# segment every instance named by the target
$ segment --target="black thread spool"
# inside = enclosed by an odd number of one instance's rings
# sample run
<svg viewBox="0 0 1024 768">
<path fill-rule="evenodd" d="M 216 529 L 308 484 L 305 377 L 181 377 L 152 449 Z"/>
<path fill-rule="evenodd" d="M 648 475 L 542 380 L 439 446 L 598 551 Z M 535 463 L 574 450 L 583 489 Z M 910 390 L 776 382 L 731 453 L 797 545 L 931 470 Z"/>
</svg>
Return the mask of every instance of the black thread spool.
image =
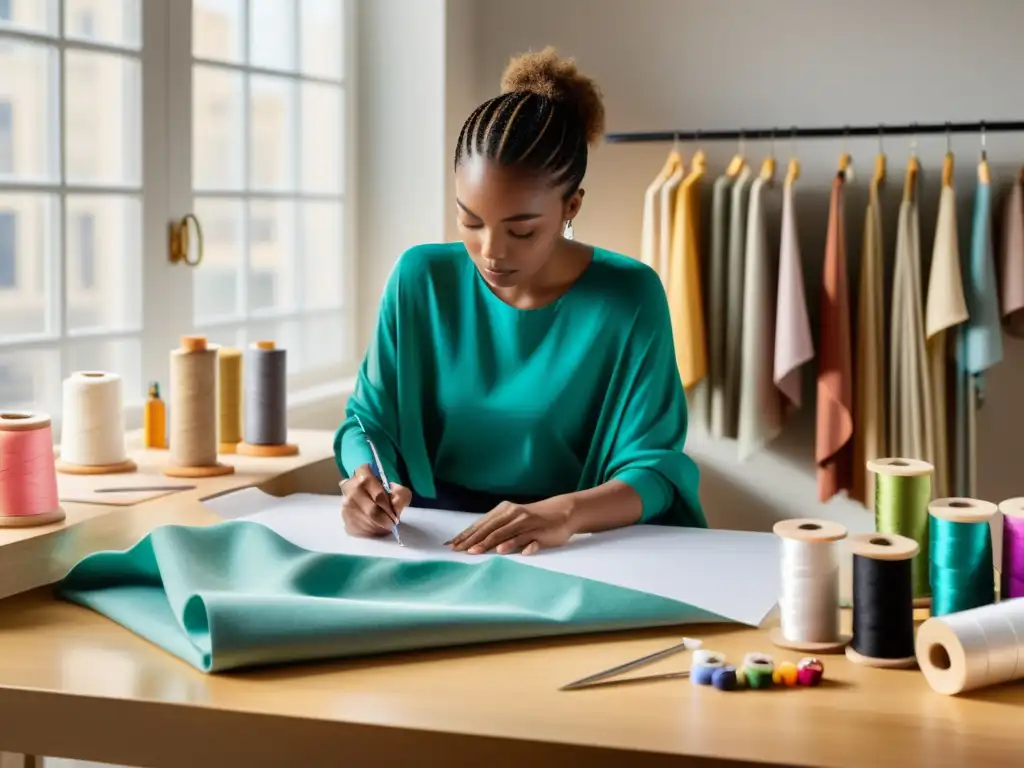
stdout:
<svg viewBox="0 0 1024 768">
<path fill-rule="evenodd" d="M 918 543 L 902 535 L 869 533 L 849 537 L 849 546 L 853 556 L 853 631 L 851 643 L 846 650 L 847 658 L 854 663 L 881 668 L 896 669 L 913 668 L 916 664 L 916 655 L 913 618 L 914 606 L 912 578 L 912 560 L 919 550 Z"/>
<path fill-rule="evenodd" d="M 298 446 L 287 443 L 286 350 L 277 348 L 273 341 L 257 341 L 250 346 L 245 359 L 244 404 L 244 431 L 243 440 L 236 448 L 238 454 L 250 456 L 279 457 L 298 454 Z"/>
</svg>

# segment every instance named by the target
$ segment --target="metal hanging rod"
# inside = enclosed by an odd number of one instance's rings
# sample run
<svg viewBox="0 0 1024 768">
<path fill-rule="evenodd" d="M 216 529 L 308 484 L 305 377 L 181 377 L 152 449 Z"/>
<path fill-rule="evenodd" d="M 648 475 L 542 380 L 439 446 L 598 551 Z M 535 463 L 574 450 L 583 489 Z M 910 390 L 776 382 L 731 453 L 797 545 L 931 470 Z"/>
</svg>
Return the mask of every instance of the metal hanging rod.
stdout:
<svg viewBox="0 0 1024 768">
<path fill-rule="evenodd" d="M 618 133 L 607 134 L 605 138 L 608 143 L 629 143 L 683 141 L 690 142 L 708 141 L 801 138 L 814 138 L 905 135 L 918 136 L 929 134 L 1024 132 L 1024 121 L 982 121 L 978 122 L 917 123 L 890 125 L 885 124 L 823 127 L 784 127 L 726 130 L 703 130 Z"/>
</svg>

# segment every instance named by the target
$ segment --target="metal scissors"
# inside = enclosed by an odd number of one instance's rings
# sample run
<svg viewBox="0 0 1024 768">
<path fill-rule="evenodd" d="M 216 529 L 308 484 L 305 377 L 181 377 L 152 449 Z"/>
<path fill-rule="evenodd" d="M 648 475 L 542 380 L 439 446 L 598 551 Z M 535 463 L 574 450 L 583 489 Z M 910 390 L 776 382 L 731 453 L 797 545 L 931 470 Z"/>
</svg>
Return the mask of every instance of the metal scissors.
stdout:
<svg viewBox="0 0 1024 768">
<path fill-rule="evenodd" d="M 571 690 L 589 687 L 625 684 L 666 679 L 676 679 L 688 677 L 691 673 L 687 670 L 680 672 L 662 674 L 611 681 L 607 679 L 650 664 L 680 652 L 696 650 L 702 646 L 702 641 L 691 638 L 684 638 L 682 642 L 665 649 L 631 661 L 588 676 L 562 686 L 559 690 Z"/>
</svg>

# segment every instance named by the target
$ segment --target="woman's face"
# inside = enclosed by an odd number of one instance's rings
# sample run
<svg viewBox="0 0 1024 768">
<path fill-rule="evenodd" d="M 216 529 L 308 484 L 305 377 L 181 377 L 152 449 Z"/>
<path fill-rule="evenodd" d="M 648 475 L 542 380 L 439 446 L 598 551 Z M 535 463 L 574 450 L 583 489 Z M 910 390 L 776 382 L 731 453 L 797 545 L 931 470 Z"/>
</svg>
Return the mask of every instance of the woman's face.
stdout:
<svg viewBox="0 0 1024 768">
<path fill-rule="evenodd" d="M 456 172 L 455 183 L 459 232 L 469 254 L 487 283 L 498 288 L 508 288 L 525 284 L 544 268 L 561 239 L 565 222 L 578 214 L 583 194 L 579 190 L 568 200 L 563 200 L 563 190 L 550 184 L 547 178 L 496 164 L 478 156 L 470 156 L 461 163 Z"/>
</svg>

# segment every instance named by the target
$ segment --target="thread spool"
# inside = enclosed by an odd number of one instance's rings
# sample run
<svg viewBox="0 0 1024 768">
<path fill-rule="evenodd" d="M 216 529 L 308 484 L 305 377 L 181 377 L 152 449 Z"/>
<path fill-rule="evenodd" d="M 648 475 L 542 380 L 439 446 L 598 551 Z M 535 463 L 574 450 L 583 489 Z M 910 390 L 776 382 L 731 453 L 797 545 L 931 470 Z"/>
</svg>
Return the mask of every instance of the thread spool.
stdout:
<svg viewBox="0 0 1024 768">
<path fill-rule="evenodd" d="M 718 690 L 727 691 L 732 691 L 737 689 L 739 685 L 737 670 L 732 665 L 725 665 L 722 667 L 714 670 L 712 677 L 712 686 Z"/>
<path fill-rule="evenodd" d="M 941 694 L 952 695 L 1024 679 L 1024 599 L 1017 598 L 945 616 L 928 618 L 919 628 L 916 643 L 917 660 L 925 679 L 933 690 Z"/>
<path fill-rule="evenodd" d="M 223 454 L 233 454 L 237 452 L 237 446 L 242 440 L 243 357 L 241 351 L 235 348 L 221 347 L 218 351 L 218 406 L 219 452 Z"/>
<path fill-rule="evenodd" d="M 781 573 L 782 579 L 782 592 L 779 599 L 780 615 L 780 626 L 771 630 L 771 641 L 778 647 L 810 653 L 830 653 L 841 652 L 849 642 L 849 637 L 840 634 L 840 567 L 835 543 L 847 536 L 847 529 L 838 523 L 814 519 L 793 519 L 776 523 L 772 531 L 782 539 Z"/>
<path fill-rule="evenodd" d="M 273 341 L 259 341 L 252 344 L 247 351 L 245 364 L 244 427 L 244 440 L 237 446 L 237 453 L 250 456 L 278 457 L 298 454 L 298 446 L 287 443 L 287 379 L 286 350 L 277 348 Z"/>
<path fill-rule="evenodd" d="M 931 500 L 933 465 L 921 460 L 894 457 L 872 460 L 867 463 L 868 469 L 875 474 L 875 527 L 877 532 L 910 538 L 918 544 L 918 552 L 913 561 L 911 580 L 914 606 L 927 607 L 931 604 L 931 592 L 929 566 L 930 547 L 928 506 Z"/>
<path fill-rule="evenodd" d="M 998 507 L 990 502 L 965 498 L 947 498 L 934 501 L 929 505 L 930 527 L 930 579 L 932 590 L 932 616 L 940 616 L 975 608 L 995 602 L 995 580 L 990 522 L 996 513 Z"/>
<path fill-rule="evenodd" d="M 96 371 L 73 372 L 63 383 L 63 418 L 60 456 L 55 465 L 57 472 L 79 475 L 96 475 L 134 472 L 137 468 L 136 463 L 128 457 L 125 436 L 122 378 L 116 374 Z"/>
<path fill-rule="evenodd" d="M 59 503 L 54 454 L 54 444 L 50 419 L 48 415 L 22 412 L 0 412 L 0 527 L 27 527 L 51 524 L 65 519 L 65 513 Z"/>
<path fill-rule="evenodd" d="M 824 671 L 824 664 L 819 660 L 812 657 L 807 657 L 800 660 L 797 665 L 799 685 L 807 687 L 815 687 L 819 685 L 823 679 Z"/>
<path fill-rule="evenodd" d="M 1000 598 L 1004 600 L 1024 597 L 1024 496 L 1005 500 L 999 504 L 999 509 L 1002 514 L 1003 534 Z"/>
<path fill-rule="evenodd" d="M 235 471 L 234 467 L 217 461 L 216 383 L 217 365 L 217 351 L 209 347 L 205 336 L 184 336 L 180 348 L 172 351 L 170 357 L 170 464 L 163 469 L 165 476 L 190 478 L 209 477 L 231 474 Z"/>
<path fill-rule="evenodd" d="M 847 660 L 864 665 L 890 669 L 911 668 L 915 663 L 913 611 L 912 562 L 920 547 L 918 543 L 907 537 L 891 534 L 868 533 L 849 537 L 849 547 L 853 555 L 853 635 L 846 651 Z"/>
<path fill-rule="evenodd" d="M 799 681 L 799 671 L 797 665 L 791 662 L 786 661 L 781 663 L 774 668 L 772 679 L 774 684 L 789 687 L 795 687 Z"/>
<path fill-rule="evenodd" d="M 771 656 L 757 653 L 750 653 L 745 656 L 743 664 L 743 676 L 748 687 L 754 689 L 769 688 L 773 683 L 773 677 L 775 669 L 775 665 Z"/>
<path fill-rule="evenodd" d="M 712 685 L 714 673 L 725 666 L 725 658 L 722 654 L 709 650 L 699 649 L 693 652 L 690 675 L 691 681 L 694 685 Z"/>
</svg>

